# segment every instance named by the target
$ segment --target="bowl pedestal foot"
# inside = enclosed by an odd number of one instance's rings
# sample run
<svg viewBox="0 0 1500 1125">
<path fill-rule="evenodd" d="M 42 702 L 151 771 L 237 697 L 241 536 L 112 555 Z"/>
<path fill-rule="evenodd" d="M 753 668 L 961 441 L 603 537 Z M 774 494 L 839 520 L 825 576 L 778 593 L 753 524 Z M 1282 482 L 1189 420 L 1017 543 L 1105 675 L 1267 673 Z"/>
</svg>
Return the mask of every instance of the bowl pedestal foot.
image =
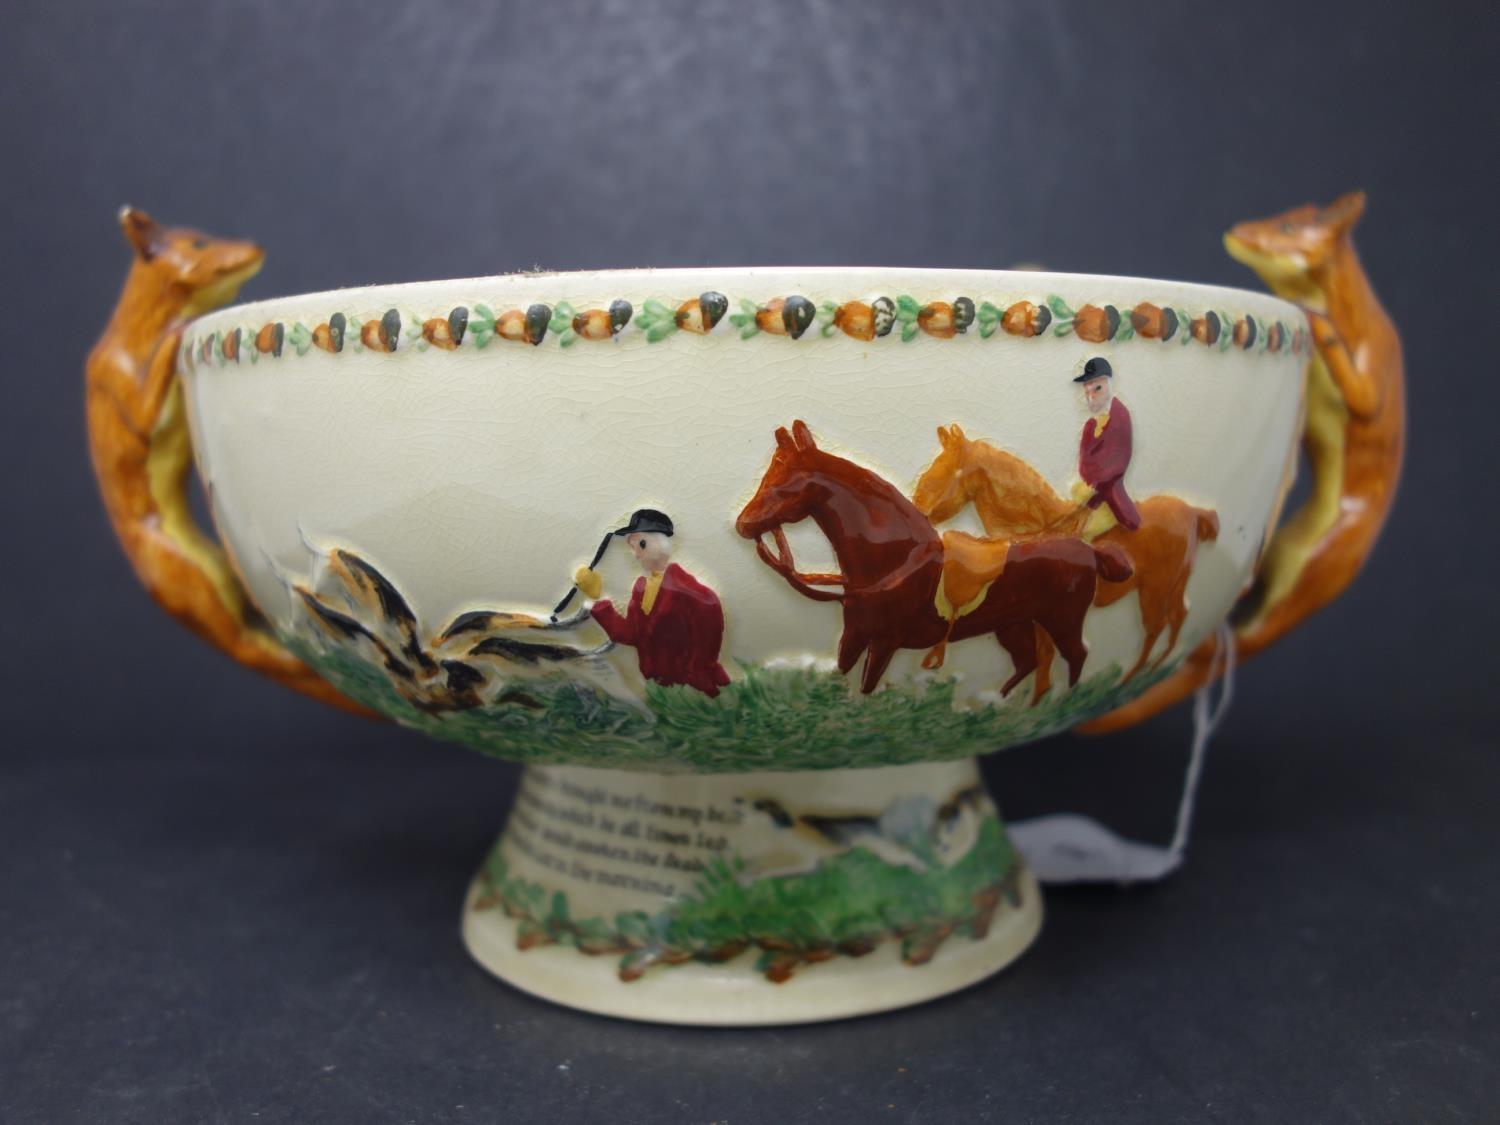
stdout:
<svg viewBox="0 0 1500 1125">
<path fill-rule="evenodd" d="M 581 1010 L 638 1020 L 693 1025 L 787 1024 L 840 1018 L 916 1004 L 981 981 L 1020 955 L 1040 930 L 1040 890 L 1006 835 L 972 759 L 871 769 L 702 775 L 657 775 L 569 766 L 528 766 L 507 827 L 469 889 L 461 923 L 467 948 L 486 969 L 525 992 Z"/>
</svg>

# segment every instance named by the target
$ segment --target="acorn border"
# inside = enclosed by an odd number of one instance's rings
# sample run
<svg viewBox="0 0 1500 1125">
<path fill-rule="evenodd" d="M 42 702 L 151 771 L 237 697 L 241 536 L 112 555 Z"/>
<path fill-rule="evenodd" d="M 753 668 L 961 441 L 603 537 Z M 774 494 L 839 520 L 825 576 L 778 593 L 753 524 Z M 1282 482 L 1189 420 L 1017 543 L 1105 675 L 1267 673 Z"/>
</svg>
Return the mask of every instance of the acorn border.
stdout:
<svg viewBox="0 0 1500 1125">
<path fill-rule="evenodd" d="M 200 338 L 189 329 L 180 354 L 185 370 L 309 354 L 314 349 L 330 353 L 484 349 L 497 341 L 536 345 L 555 340 L 562 349 L 585 342 L 609 342 L 640 335 L 651 345 L 678 334 L 736 333 L 741 340 L 765 334 L 795 340 L 843 335 L 865 342 L 891 338 L 908 343 L 920 336 L 945 340 L 972 333 L 985 340 L 999 333 L 1026 338 L 1073 336 L 1094 344 L 1135 339 L 1265 353 L 1307 354 L 1311 344 L 1306 327 L 1211 308 L 1193 314 L 1184 308 L 1143 302 L 1125 311 L 1110 303 L 1087 303 L 1075 309 L 1055 294 L 1036 302 L 1025 298 L 1002 305 L 965 296 L 922 303 L 908 295 L 816 304 L 802 294 L 776 298 L 761 304 L 743 298 L 734 304 L 717 291 L 707 291 L 672 307 L 658 300 L 646 300 L 639 310 L 623 299 L 577 311 L 568 301 L 495 311 L 485 302 L 456 306 L 444 315 L 422 317 L 395 307 L 367 320 L 337 310 L 311 328 L 301 320 L 215 330 Z"/>
</svg>

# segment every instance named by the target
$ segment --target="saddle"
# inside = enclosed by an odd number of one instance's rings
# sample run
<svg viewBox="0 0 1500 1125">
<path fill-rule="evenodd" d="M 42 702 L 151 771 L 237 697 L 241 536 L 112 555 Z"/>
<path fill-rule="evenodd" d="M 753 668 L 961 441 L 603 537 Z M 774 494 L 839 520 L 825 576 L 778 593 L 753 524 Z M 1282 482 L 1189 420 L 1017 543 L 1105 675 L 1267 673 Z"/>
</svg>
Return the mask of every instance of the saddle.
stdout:
<svg viewBox="0 0 1500 1125">
<path fill-rule="evenodd" d="M 925 655 L 921 667 L 931 670 L 942 667 L 946 648 L 956 621 L 981 605 L 990 587 L 1003 572 L 1012 540 L 977 537 L 964 532 L 951 530 L 942 533 L 944 553 L 942 574 L 934 599 L 936 613 L 947 622 L 947 630 L 943 640 Z"/>
</svg>

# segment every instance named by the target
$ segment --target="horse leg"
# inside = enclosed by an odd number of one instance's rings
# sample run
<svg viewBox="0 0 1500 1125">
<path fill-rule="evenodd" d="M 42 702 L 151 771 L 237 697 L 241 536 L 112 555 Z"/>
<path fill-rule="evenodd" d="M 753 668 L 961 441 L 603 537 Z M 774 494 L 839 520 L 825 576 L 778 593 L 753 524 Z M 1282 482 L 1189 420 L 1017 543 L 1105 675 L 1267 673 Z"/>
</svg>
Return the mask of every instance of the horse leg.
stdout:
<svg viewBox="0 0 1500 1125">
<path fill-rule="evenodd" d="M 1175 647 L 1189 610 L 1185 594 L 1186 583 L 1184 581 L 1174 592 L 1173 600 L 1168 612 L 1168 643 L 1161 655 L 1152 666 L 1153 671 L 1162 665 Z"/>
<path fill-rule="evenodd" d="M 862 675 L 861 690 L 863 694 L 870 694 L 877 688 L 898 647 L 885 641 L 871 642 Z"/>
<path fill-rule="evenodd" d="M 1076 685 L 1089 651 L 1082 638 L 1083 621 L 1092 603 L 1092 584 L 1079 587 L 1078 592 L 1070 595 L 1071 600 L 1056 607 L 1047 620 L 1041 623 L 1050 635 L 1068 667 L 1068 683 L 1070 687 Z"/>
<path fill-rule="evenodd" d="M 1033 688 L 1032 705 L 1037 705 L 1051 688 L 1051 671 L 1056 652 L 1055 644 L 1047 631 L 1038 624 L 1032 623 L 1037 664 Z"/>
<path fill-rule="evenodd" d="M 1144 641 L 1137 660 L 1122 678 L 1121 683 L 1127 682 L 1144 668 L 1162 630 L 1162 625 L 1157 625 L 1154 629 L 1147 625 Z"/>
<path fill-rule="evenodd" d="M 1001 646 L 1011 657 L 1014 667 L 1013 673 L 1001 686 L 1000 693 L 1003 698 L 1038 668 L 1037 637 L 1031 622 L 1024 621 L 1010 624 L 996 630 L 994 635 Z"/>
<path fill-rule="evenodd" d="M 847 674 L 859 660 L 869 641 L 862 631 L 847 625 L 838 643 L 837 666 L 841 674 Z"/>
<path fill-rule="evenodd" d="M 1139 613 L 1144 635 L 1143 643 L 1137 660 L 1122 678 L 1121 683 L 1127 682 L 1145 667 L 1166 623 L 1169 610 L 1159 590 L 1148 582 L 1138 586 Z"/>
<path fill-rule="evenodd" d="M 956 620 L 950 619 L 943 639 L 923 656 L 921 667 L 927 670 L 937 670 L 943 666 L 945 658 L 946 648 L 950 641 Z"/>
</svg>

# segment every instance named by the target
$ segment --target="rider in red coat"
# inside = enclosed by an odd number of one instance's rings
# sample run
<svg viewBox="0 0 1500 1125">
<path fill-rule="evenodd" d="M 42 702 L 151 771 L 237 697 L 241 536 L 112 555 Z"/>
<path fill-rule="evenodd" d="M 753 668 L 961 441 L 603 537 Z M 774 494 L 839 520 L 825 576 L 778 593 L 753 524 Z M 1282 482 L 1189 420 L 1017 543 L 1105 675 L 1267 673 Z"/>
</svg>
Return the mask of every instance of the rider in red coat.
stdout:
<svg viewBox="0 0 1500 1125">
<path fill-rule="evenodd" d="M 635 581 L 626 613 L 622 614 L 607 598 L 594 601 L 591 610 L 593 618 L 613 641 L 636 648 L 640 672 L 645 678 L 664 685 L 685 684 L 714 697 L 730 679 L 718 659 L 725 626 L 722 607 L 716 594 L 677 564 L 668 562 L 673 523 L 662 513 L 644 508 L 634 514 L 628 526 L 613 533 L 625 539 L 646 574 Z M 575 577 L 583 593 L 596 599 L 602 585 L 599 575 L 589 568 L 581 568 Z"/>
<path fill-rule="evenodd" d="M 1107 360 L 1097 357 L 1086 362 L 1083 373 L 1073 380 L 1082 384 L 1091 415 L 1084 426 L 1080 442 L 1079 469 L 1083 482 L 1094 491 L 1086 503 L 1091 510 L 1105 503 L 1121 526 L 1133 531 L 1140 526 L 1140 514 L 1126 491 L 1123 478 L 1132 456 L 1132 420 L 1126 405 L 1112 396 L 1110 384 L 1112 369 Z"/>
</svg>

